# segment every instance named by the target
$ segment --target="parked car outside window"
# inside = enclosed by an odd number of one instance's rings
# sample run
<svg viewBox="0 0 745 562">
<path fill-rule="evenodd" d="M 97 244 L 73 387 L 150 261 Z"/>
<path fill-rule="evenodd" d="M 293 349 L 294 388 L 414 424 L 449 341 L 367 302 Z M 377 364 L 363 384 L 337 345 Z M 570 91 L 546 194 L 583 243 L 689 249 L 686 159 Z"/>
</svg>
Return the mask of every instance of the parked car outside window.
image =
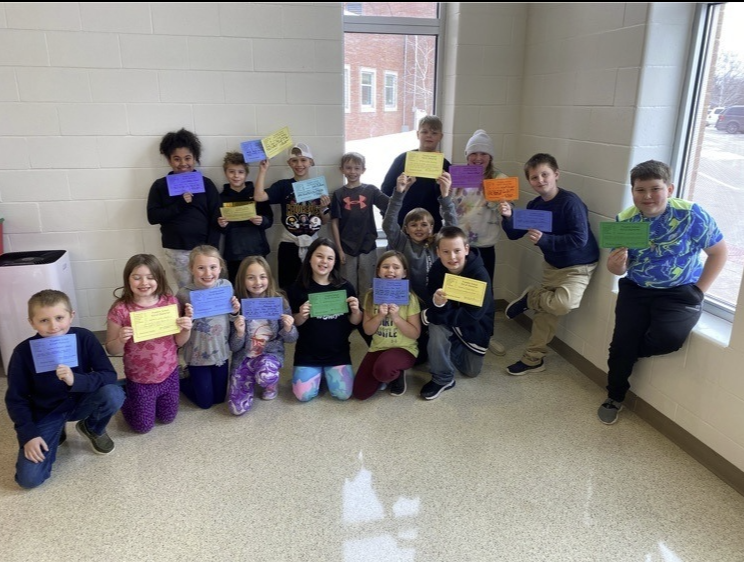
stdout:
<svg viewBox="0 0 745 562">
<path fill-rule="evenodd" d="M 738 133 L 743 133 L 743 105 L 735 105 L 726 108 L 719 116 L 715 126 L 717 130 L 724 130 L 731 134 Z"/>
<path fill-rule="evenodd" d="M 725 107 L 716 107 L 709 110 L 706 120 L 706 126 L 711 126 L 715 125 L 717 121 L 720 114 L 724 111 Z"/>
</svg>

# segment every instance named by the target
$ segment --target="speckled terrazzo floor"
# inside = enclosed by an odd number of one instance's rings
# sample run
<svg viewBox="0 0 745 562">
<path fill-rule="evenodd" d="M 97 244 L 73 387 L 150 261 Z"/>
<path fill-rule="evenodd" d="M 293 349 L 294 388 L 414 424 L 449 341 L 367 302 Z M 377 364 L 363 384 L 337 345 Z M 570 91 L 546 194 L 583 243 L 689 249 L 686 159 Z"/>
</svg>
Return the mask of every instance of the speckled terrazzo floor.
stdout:
<svg viewBox="0 0 745 562">
<path fill-rule="evenodd" d="M 383 391 L 367 402 L 337 402 L 327 394 L 305 405 L 294 400 L 285 369 L 279 398 L 273 402 L 257 401 L 254 411 L 236 419 L 222 405 L 205 412 L 183 401 L 177 421 L 143 436 L 132 433 L 117 413 L 108 430 L 117 445 L 110 457 L 95 456 L 70 424 L 51 479 L 37 490 L 21 491 L 13 481 L 17 442 L 3 402 L 0 406 L 0 558 L 3 562 L 168 561 L 456 562 L 519 561 L 723 562 L 743 560 L 743 498 L 628 410 L 614 427 L 598 423 L 595 412 L 605 393 L 554 353 L 547 359 L 548 372 L 511 378 L 503 368 L 518 358 L 527 334 L 521 327 L 500 319 L 496 331 L 508 350 L 507 357 L 488 356 L 484 373 L 478 379 L 457 378 L 457 387 L 428 403 L 417 396 L 427 372 L 413 370 L 407 395 L 395 399 Z M 355 366 L 364 354 L 362 339 L 353 334 Z M 7 380 L 0 376 L 0 391 L 4 395 Z"/>
</svg>

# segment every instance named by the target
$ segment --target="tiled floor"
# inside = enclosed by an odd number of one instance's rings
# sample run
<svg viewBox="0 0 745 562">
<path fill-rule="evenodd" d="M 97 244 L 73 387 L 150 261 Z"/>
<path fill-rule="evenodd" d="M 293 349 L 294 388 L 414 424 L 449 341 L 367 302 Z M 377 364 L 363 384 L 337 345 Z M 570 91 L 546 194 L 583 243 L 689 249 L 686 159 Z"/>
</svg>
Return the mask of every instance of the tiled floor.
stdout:
<svg viewBox="0 0 745 562">
<path fill-rule="evenodd" d="M 547 359 L 547 372 L 511 378 L 503 368 L 518 358 L 527 333 L 513 323 L 498 319 L 498 337 L 509 349 L 506 357 L 487 356 L 485 372 L 476 379 L 457 378 L 457 386 L 430 403 L 417 397 L 427 372 L 413 371 L 407 395 L 395 399 L 383 391 L 367 402 L 337 402 L 327 394 L 303 405 L 292 396 L 285 369 L 279 398 L 273 402 L 256 401 L 255 410 L 237 419 L 222 406 L 204 412 L 183 401 L 177 421 L 145 435 L 132 434 L 118 414 L 109 428 L 118 448 L 108 457 L 95 456 L 69 424 L 69 441 L 61 448 L 52 478 L 38 489 L 23 492 L 12 481 L 17 443 L 3 403 L 0 413 L 0 559 L 4 562 L 84 561 L 431 562 L 544 561 L 723 562 L 743 560 L 743 498 L 635 415 L 625 410 L 616 426 L 603 426 L 594 414 L 605 393 L 554 353 Z M 357 364 L 365 351 L 356 333 L 353 358 Z M 4 395 L 6 380 L 0 377 L 0 390 Z"/>
</svg>

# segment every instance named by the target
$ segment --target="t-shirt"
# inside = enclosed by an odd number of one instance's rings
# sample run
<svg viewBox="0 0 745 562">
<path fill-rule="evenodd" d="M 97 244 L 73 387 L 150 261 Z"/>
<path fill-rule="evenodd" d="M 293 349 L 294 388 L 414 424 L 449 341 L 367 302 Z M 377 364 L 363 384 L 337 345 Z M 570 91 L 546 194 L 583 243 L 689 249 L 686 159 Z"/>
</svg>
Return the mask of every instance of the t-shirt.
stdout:
<svg viewBox="0 0 745 562">
<path fill-rule="evenodd" d="M 356 188 L 342 187 L 333 192 L 330 209 L 331 219 L 339 219 L 339 230 L 342 247 L 346 255 L 353 256 L 368 253 L 376 249 L 377 227 L 375 223 L 374 208 L 376 207 L 383 212 L 387 209 L 388 199 L 375 185 L 362 184 Z"/>
<path fill-rule="evenodd" d="M 381 351 L 394 348 L 400 348 L 410 352 L 414 356 L 418 356 L 418 347 L 416 339 L 412 339 L 402 334 L 395 325 L 389 315 L 386 315 L 373 336 L 371 344 L 369 348 L 369 352 Z M 413 292 L 409 292 L 409 304 L 399 306 L 399 316 L 404 319 L 408 319 L 411 315 L 418 315 L 420 312 L 420 307 L 419 300 Z M 373 305 L 372 314 L 378 314 L 379 305 Z M 369 292 L 366 298 L 372 300 L 372 292 Z"/>
<path fill-rule="evenodd" d="M 296 202 L 293 185 L 295 179 L 283 179 L 274 183 L 266 192 L 269 204 L 279 204 L 281 208 L 281 221 L 284 228 L 281 241 L 297 243 L 296 237 L 301 235 L 315 237 L 322 226 L 322 217 L 324 210 L 320 203 L 320 199 L 301 202 Z"/>
<path fill-rule="evenodd" d="M 349 320 L 349 313 L 320 317 L 310 317 L 302 324 L 298 326 L 299 338 L 295 346 L 294 365 L 299 366 L 326 366 L 351 365 L 349 336 L 354 326 Z M 330 285 L 320 285 L 311 280 L 309 288 L 305 289 L 300 283 L 296 283 L 288 289 L 288 296 L 293 314 L 298 313 L 300 308 L 308 299 L 308 294 L 342 290 L 346 290 L 347 298 L 356 296 L 354 288 L 348 281 L 344 281 L 342 285 L 337 287 Z"/>
<path fill-rule="evenodd" d="M 217 315 L 193 320 L 190 338 L 183 347 L 185 360 L 187 365 L 200 366 L 220 366 L 228 360 L 230 354 L 229 349 L 229 342 L 230 326 L 229 313 Z M 192 291 L 200 290 L 192 282 L 178 291 L 177 298 L 181 304 L 191 303 L 191 295 Z M 215 287 L 232 286 L 228 279 L 220 279 L 216 282 Z"/>
<path fill-rule="evenodd" d="M 723 239 L 723 235 L 712 217 L 698 204 L 676 198 L 669 198 L 665 211 L 657 217 L 647 218 L 634 206 L 627 208 L 615 218 L 620 222 L 650 222 L 650 247 L 642 249 L 629 249 L 629 266 L 626 277 L 640 286 L 650 288 L 666 288 L 695 283 L 701 275 L 703 267 L 700 257 L 701 251 L 714 245 Z"/>
<path fill-rule="evenodd" d="M 170 335 L 136 343 L 132 337 L 125 344 L 124 349 L 123 360 L 125 375 L 131 381 L 142 384 L 155 384 L 163 382 L 178 366 L 177 348 L 174 335 Z M 131 327 L 130 312 L 153 309 L 179 303 L 176 297 L 171 295 L 162 295 L 156 304 L 148 307 L 143 307 L 136 304 L 127 304 L 123 302 L 116 302 L 109 311 L 107 319 L 123 327 Z"/>
</svg>

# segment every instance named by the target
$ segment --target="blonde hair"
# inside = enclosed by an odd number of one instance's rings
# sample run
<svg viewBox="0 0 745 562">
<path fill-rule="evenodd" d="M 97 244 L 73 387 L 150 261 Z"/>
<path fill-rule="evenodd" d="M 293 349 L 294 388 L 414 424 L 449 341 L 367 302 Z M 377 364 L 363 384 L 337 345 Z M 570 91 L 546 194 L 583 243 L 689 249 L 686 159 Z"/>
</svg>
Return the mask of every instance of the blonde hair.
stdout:
<svg viewBox="0 0 745 562">
<path fill-rule="evenodd" d="M 36 293 L 28 300 L 28 318 L 32 320 L 35 309 L 45 307 L 49 307 L 61 305 L 70 313 L 73 314 L 71 302 L 67 294 L 58 290 L 46 289 Z"/>
<path fill-rule="evenodd" d="M 226 265 L 218 249 L 210 245 L 199 245 L 192 249 L 189 255 L 188 267 L 190 271 L 193 268 L 196 257 L 200 255 L 218 259 L 222 271 L 226 271 Z"/>
<path fill-rule="evenodd" d="M 284 292 L 278 288 L 270 267 L 266 259 L 262 256 L 248 256 L 241 262 L 235 278 L 235 294 L 240 299 L 250 298 L 245 285 L 245 280 L 247 269 L 252 265 L 256 264 L 262 267 L 267 275 L 268 285 L 265 293 L 267 297 L 280 297 L 285 298 Z"/>
</svg>

